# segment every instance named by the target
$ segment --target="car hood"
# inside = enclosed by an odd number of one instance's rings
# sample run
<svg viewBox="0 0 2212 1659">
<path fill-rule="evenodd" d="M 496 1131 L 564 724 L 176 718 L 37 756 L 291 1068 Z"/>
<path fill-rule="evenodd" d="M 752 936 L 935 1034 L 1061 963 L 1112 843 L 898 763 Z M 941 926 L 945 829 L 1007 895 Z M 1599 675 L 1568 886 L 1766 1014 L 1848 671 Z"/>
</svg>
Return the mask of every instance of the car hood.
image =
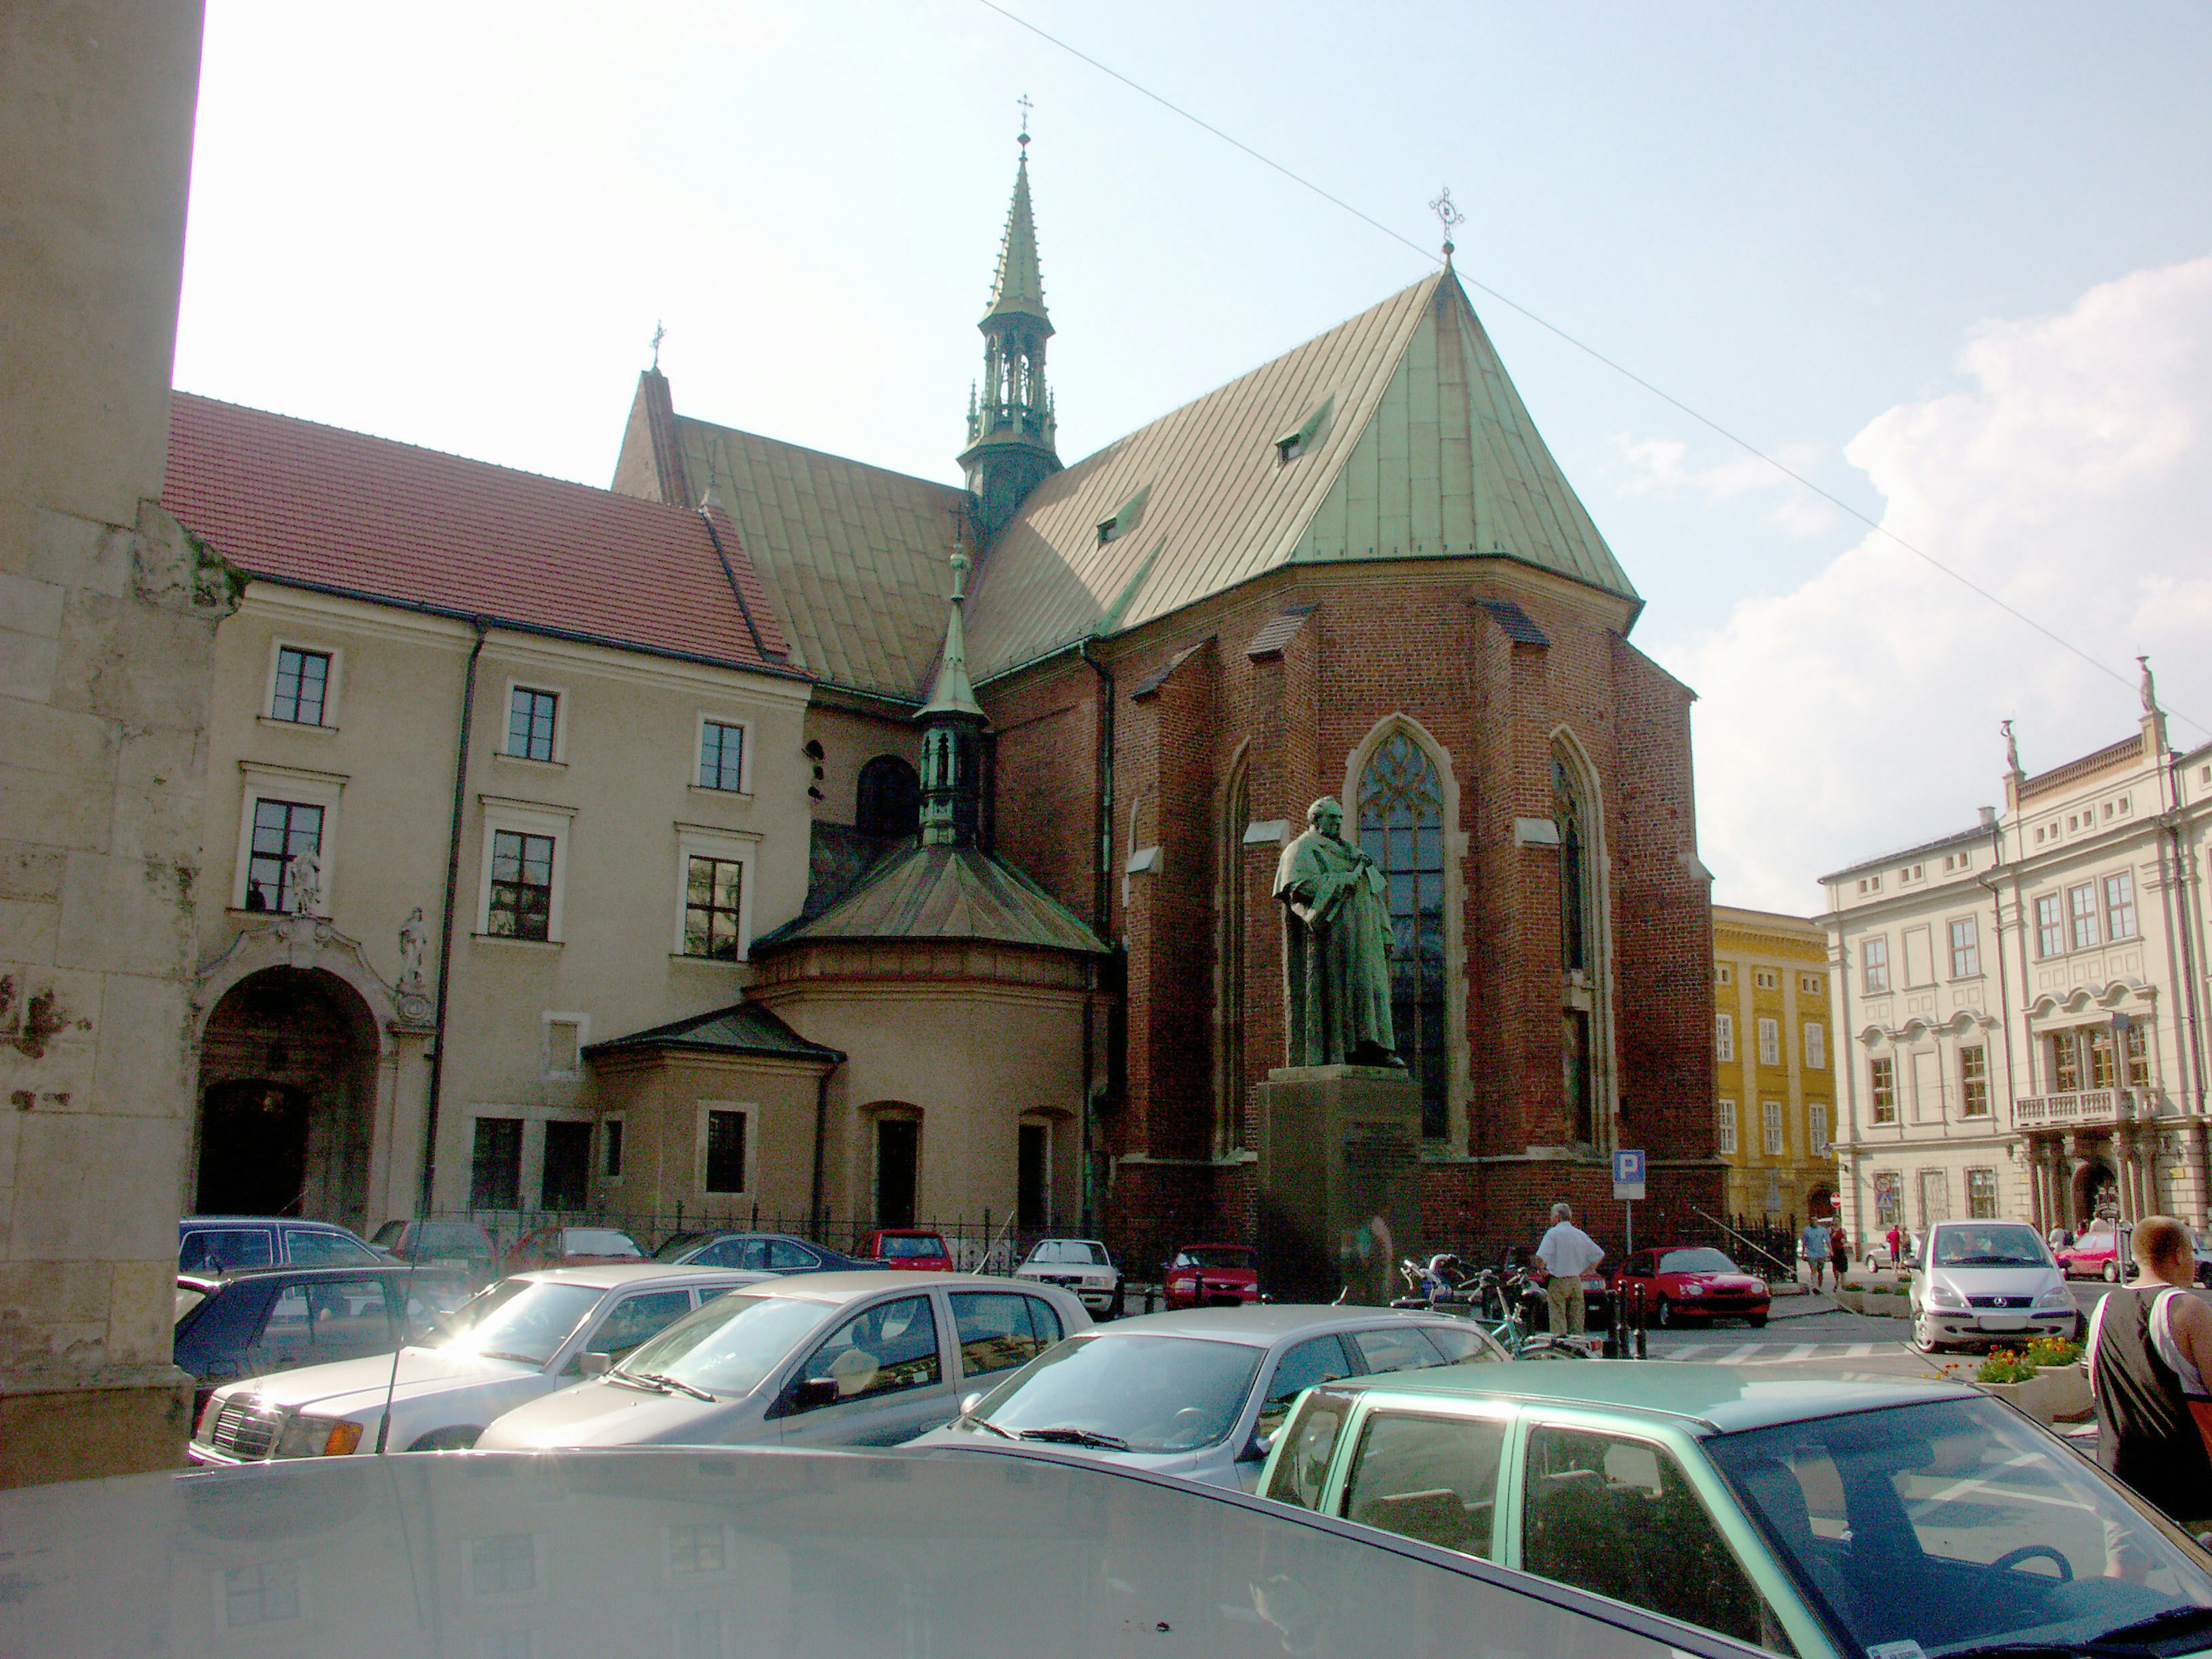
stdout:
<svg viewBox="0 0 2212 1659">
<path fill-rule="evenodd" d="M 1026 1450 L 1042 1450 L 1232 1488 L 1240 1486 L 1237 1467 L 1231 1460 L 1226 1442 L 1192 1451 L 1165 1453 L 1127 1452 L 1037 1441 L 1008 1441 L 981 1430 L 963 1429 L 949 1425 L 921 1435 L 905 1443 L 913 1448 L 952 1447 L 991 1451 L 1018 1446 Z M 1256 1462 L 1249 1467 L 1255 1476 L 1260 1466 Z"/>
<path fill-rule="evenodd" d="M 489 1358 L 465 1351 L 409 1347 L 399 1352 L 396 1376 L 392 1355 L 376 1356 L 268 1374 L 226 1389 L 228 1396 L 251 1395 L 264 1402 L 295 1410 L 310 1407 L 343 1413 L 381 1410 L 388 1392 L 395 1403 L 497 1385 L 542 1375 L 538 1369 L 518 1362 Z"/>
<path fill-rule="evenodd" d="M 1923 1270 L 1931 1283 L 1941 1283 L 1965 1296 L 1991 1295 L 2015 1296 L 2037 1293 L 2063 1285 L 2062 1276 L 2056 1267 L 2039 1264 L 2018 1267 L 1931 1267 Z"/>
<path fill-rule="evenodd" d="M 1759 1293 L 1765 1289 L 1764 1282 L 1752 1275 L 1741 1273 L 1663 1273 L 1657 1276 L 1662 1282 L 1674 1281 L 1685 1285 L 1694 1285 L 1709 1292 L 1727 1293 Z"/>
<path fill-rule="evenodd" d="M 563 1389 L 522 1406 L 492 1422 L 477 1443 L 480 1449 L 532 1449 L 698 1443 L 723 1443 L 733 1439 L 761 1437 L 758 1433 L 732 1434 L 732 1422 L 757 1418 L 748 1396 L 708 1403 L 678 1393 L 663 1395 L 594 1378 Z"/>
</svg>

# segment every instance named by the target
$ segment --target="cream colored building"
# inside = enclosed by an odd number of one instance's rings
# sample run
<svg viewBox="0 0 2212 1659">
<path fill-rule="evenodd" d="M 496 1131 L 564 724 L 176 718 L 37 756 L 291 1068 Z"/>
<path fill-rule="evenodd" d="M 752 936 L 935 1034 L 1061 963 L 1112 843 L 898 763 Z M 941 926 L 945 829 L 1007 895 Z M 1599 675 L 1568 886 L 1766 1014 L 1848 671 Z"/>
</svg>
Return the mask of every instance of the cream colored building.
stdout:
<svg viewBox="0 0 2212 1659">
<path fill-rule="evenodd" d="M 2034 776 L 2010 765 L 2003 810 L 1986 809 L 1978 826 L 1824 877 L 1832 985 L 1849 1041 L 1845 1133 L 1838 1137 L 1847 1212 L 1860 1236 L 1950 1217 L 2001 1216 L 2076 1230 L 2097 1212 L 2177 1213 L 2202 1226 L 2207 1217 L 2204 1054 L 2206 873 L 2200 847 L 2212 810 L 2212 750 L 2172 753 L 2147 678 L 2139 733 Z"/>
<path fill-rule="evenodd" d="M 86 1 L 0 8 L 0 202 L 6 204 L 0 246 L 0 1486 L 162 1467 L 181 1461 L 190 1382 L 170 1364 L 178 1169 L 190 1131 L 188 990 L 204 888 L 198 863 L 204 731 L 216 622 L 234 599 L 227 573 L 208 562 L 159 507 L 202 23 L 193 0 Z"/>
<path fill-rule="evenodd" d="M 1830 1213 L 1836 1192 L 1834 1026 L 1829 1012 L 1826 935 L 1819 926 L 1802 918 L 1716 905 L 1712 912 L 1715 963 L 1716 1150 L 1728 1169 L 1726 1204 L 1731 1215 L 1784 1221 Z"/>
</svg>

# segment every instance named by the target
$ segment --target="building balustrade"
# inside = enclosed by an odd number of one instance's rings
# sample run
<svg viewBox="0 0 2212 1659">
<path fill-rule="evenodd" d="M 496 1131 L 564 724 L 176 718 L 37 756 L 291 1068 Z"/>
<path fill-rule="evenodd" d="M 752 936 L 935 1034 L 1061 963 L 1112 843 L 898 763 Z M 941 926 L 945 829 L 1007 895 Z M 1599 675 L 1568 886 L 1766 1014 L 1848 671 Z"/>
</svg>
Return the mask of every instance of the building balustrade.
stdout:
<svg viewBox="0 0 2212 1659">
<path fill-rule="evenodd" d="M 2063 1127 L 2130 1121 L 2137 1115 L 2135 1092 L 2126 1090 L 2106 1089 L 2018 1097 L 2013 1103 L 2013 1120 L 2015 1129 Z M 2143 1103 L 2147 1109 L 2150 1103 L 2147 1097 Z"/>
</svg>

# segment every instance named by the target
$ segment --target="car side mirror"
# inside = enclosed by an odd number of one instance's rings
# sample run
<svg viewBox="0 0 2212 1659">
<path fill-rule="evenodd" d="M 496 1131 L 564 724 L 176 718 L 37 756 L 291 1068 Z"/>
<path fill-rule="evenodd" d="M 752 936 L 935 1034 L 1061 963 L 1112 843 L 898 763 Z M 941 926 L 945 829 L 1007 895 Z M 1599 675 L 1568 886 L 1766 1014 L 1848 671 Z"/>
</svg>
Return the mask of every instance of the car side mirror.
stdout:
<svg viewBox="0 0 2212 1659">
<path fill-rule="evenodd" d="M 1237 1462 L 1243 1463 L 1264 1462 L 1270 1453 L 1276 1435 L 1273 1431 L 1263 1434 L 1255 1432 L 1239 1453 Z"/>
<path fill-rule="evenodd" d="M 791 1409 L 799 1412 L 813 1410 L 836 1404 L 840 1397 L 839 1383 L 833 1378 L 802 1379 L 793 1390 L 791 1398 Z"/>
<path fill-rule="evenodd" d="M 960 1402 L 960 1413 L 963 1415 L 971 1414 L 981 1403 L 984 1396 L 982 1391 L 976 1391 L 965 1395 Z"/>
<path fill-rule="evenodd" d="M 587 1350 L 578 1357 L 580 1373 L 586 1377 L 604 1376 L 612 1369 L 612 1355 L 606 1353 Z"/>
</svg>

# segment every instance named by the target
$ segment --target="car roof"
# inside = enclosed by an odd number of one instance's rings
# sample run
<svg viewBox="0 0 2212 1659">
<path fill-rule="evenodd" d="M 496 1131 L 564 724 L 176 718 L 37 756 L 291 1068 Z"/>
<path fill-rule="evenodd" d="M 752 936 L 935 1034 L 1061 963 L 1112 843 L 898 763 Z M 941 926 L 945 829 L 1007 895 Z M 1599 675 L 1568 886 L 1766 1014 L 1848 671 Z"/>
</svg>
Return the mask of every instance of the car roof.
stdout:
<svg viewBox="0 0 2212 1659">
<path fill-rule="evenodd" d="M 1577 1362 L 1507 1362 L 1393 1373 L 1370 1381 L 1328 1385 L 1333 1389 L 1447 1399 L 1509 1399 L 1565 1406 L 1588 1406 L 1695 1425 L 1710 1431 L 1726 1433 L 1866 1410 L 1931 1401 L 1983 1397 L 1978 1390 L 1963 1384 L 1917 1381 L 1887 1382 L 1799 1377 L 1765 1379 L 1736 1366 L 1671 1361 L 1588 1360 Z"/>
<path fill-rule="evenodd" d="M 343 1233 L 349 1237 L 358 1237 L 352 1231 L 338 1224 L 298 1218 L 252 1215 L 197 1214 L 179 1218 L 179 1225 L 182 1227 L 216 1225 L 224 1226 L 259 1225 L 296 1231 L 315 1231 Z"/>
<path fill-rule="evenodd" d="M 351 1279 L 369 1276 L 400 1275 L 431 1279 L 457 1279 L 462 1276 L 458 1270 L 423 1265 L 383 1261 L 302 1266 L 261 1264 L 216 1272 L 192 1271 L 177 1275 L 180 1283 L 189 1279 L 197 1285 L 212 1286 L 231 1282 L 275 1277 L 302 1280 Z"/>
<path fill-rule="evenodd" d="M 836 1304 L 854 1301 L 884 1290 L 902 1289 L 918 1291 L 933 1287 L 954 1290 L 993 1290 L 1036 1294 L 1048 1289 L 1031 1280 L 1016 1280 L 1007 1276 L 866 1269 L 779 1277 L 769 1275 L 756 1288 L 755 1294 Z"/>
<path fill-rule="evenodd" d="M 879 1228 L 869 1230 L 868 1237 L 917 1237 L 938 1238 L 942 1241 L 942 1234 L 936 1229 L 902 1228 Z"/>
<path fill-rule="evenodd" d="M 774 1240 L 799 1243 L 817 1250 L 829 1251 L 830 1247 L 815 1244 L 797 1236 L 781 1232 L 739 1230 L 714 1230 L 681 1234 L 675 1237 L 689 1243 L 697 1243 L 724 1240 Z"/>
<path fill-rule="evenodd" d="M 1104 1248 L 1103 1241 L 1071 1236 L 1048 1236 L 1037 1238 L 1030 1247 L 1031 1250 L 1048 1243 L 1076 1243 Z"/>
<path fill-rule="evenodd" d="M 662 1280 L 681 1285 L 718 1282 L 733 1289 L 771 1279 L 772 1276 L 749 1271 L 676 1265 L 644 1259 L 626 1258 L 612 1261 L 528 1271 L 506 1277 L 546 1282 L 578 1284 L 602 1289 L 619 1288 L 644 1280 Z"/>
<path fill-rule="evenodd" d="M 1270 1346 L 1278 1341 L 1360 1326 L 1468 1324 L 1447 1314 L 1358 1305 L 1258 1304 L 1224 1308 L 1193 1309 L 1143 1315 L 1115 1320 L 1103 1331 L 1233 1341 L 1255 1346 Z"/>
</svg>

